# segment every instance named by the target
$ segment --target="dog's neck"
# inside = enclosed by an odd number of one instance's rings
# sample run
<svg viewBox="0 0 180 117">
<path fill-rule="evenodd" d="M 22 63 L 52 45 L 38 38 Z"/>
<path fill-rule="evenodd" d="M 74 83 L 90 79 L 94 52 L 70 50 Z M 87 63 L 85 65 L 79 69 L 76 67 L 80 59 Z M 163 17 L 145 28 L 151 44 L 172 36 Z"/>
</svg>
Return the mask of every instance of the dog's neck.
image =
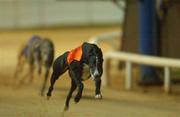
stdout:
<svg viewBox="0 0 180 117">
<path fill-rule="evenodd" d="M 82 57 L 82 63 L 89 65 L 89 56 L 88 49 L 89 49 L 87 45 L 86 47 L 86 43 L 83 43 L 82 48 L 83 52 Z"/>
</svg>

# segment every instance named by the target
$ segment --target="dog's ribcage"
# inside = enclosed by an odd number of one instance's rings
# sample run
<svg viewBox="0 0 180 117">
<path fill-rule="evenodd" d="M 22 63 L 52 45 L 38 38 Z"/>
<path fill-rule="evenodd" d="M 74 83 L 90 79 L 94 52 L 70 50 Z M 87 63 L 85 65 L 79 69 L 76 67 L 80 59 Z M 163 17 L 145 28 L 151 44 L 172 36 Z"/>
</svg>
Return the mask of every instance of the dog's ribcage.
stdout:
<svg viewBox="0 0 180 117">
<path fill-rule="evenodd" d="M 82 77 L 81 77 L 83 81 L 89 79 L 91 75 L 90 74 L 90 70 L 89 65 L 85 64 L 83 64 Z"/>
</svg>

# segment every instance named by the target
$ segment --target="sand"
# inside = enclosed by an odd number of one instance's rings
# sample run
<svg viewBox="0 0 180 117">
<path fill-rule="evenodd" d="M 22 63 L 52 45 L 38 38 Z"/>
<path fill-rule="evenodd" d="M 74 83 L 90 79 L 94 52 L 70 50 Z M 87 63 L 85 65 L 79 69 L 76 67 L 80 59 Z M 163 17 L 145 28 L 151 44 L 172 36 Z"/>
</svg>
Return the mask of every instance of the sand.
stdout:
<svg viewBox="0 0 180 117">
<path fill-rule="evenodd" d="M 36 34 L 40 35 L 44 37 L 50 37 L 53 41 L 55 43 L 56 57 L 61 54 L 65 51 L 73 48 L 77 46 L 83 42 L 88 40 L 91 36 L 106 32 L 113 31 L 120 31 L 119 27 L 94 27 L 90 28 L 68 28 L 60 29 L 30 30 L 8 31 L 0 31 L 0 98 L 0 117 L 67 117 L 180 117 L 179 113 L 180 107 L 180 97 L 179 93 L 168 95 L 164 93 L 161 87 L 156 88 L 147 88 L 145 92 L 143 87 L 136 88 L 132 91 L 125 91 L 123 87 L 123 83 L 116 79 L 123 79 L 117 75 L 116 75 L 111 79 L 115 79 L 115 81 L 111 82 L 112 87 L 117 87 L 119 88 L 102 87 L 103 100 L 94 100 L 94 82 L 90 80 L 85 82 L 84 83 L 85 87 L 82 98 L 78 104 L 75 104 L 72 97 L 70 104 L 70 109 L 63 114 L 63 110 L 65 101 L 69 88 L 70 84 L 70 80 L 67 74 L 64 74 L 57 82 L 52 96 L 50 100 L 47 100 L 45 96 L 41 97 L 39 93 L 43 79 L 43 76 L 39 77 L 37 74 L 32 84 L 25 84 L 18 88 L 13 86 L 13 74 L 15 70 L 15 66 L 17 61 L 17 52 L 19 48 L 22 43 L 27 41 L 32 35 Z M 23 71 L 26 72 L 26 69 Z"/>
</svg>

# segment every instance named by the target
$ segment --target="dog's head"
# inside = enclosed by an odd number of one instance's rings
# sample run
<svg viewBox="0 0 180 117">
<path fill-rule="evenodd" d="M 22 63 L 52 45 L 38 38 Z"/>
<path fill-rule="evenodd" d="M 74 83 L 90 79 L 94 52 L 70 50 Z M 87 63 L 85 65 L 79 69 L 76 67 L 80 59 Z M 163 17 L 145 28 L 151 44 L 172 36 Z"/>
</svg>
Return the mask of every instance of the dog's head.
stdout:
<svg viewBox="0 0 180 117">
<path fill-rule="evenodd" d="M 90 71 L 91 75 L 94 80 L 100 80 L 101 77 L 103 72 L 103 55 L 101 50 L 97 45 L 93 44 L 91 44 L 88 50 L 88 62 L 90 67 Z"/>
</svg>

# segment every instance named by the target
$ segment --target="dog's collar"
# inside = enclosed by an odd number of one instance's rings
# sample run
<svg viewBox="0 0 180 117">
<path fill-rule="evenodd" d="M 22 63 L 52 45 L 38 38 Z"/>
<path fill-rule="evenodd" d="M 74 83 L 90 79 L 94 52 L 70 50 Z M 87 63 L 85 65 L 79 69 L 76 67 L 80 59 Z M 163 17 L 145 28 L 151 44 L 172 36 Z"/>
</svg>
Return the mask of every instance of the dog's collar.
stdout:
<svg viewBox="0 0 180 117">
<path fill-rule="evenodd" d="M 67 63 L 70 64 L 72 64 L 70 63 L 74 60 L 80 61 L 82 57 L 83 52 L 82 49 L 82 45 L 70 51 L 69 52 L 67 58 Z"/>
</svg>

